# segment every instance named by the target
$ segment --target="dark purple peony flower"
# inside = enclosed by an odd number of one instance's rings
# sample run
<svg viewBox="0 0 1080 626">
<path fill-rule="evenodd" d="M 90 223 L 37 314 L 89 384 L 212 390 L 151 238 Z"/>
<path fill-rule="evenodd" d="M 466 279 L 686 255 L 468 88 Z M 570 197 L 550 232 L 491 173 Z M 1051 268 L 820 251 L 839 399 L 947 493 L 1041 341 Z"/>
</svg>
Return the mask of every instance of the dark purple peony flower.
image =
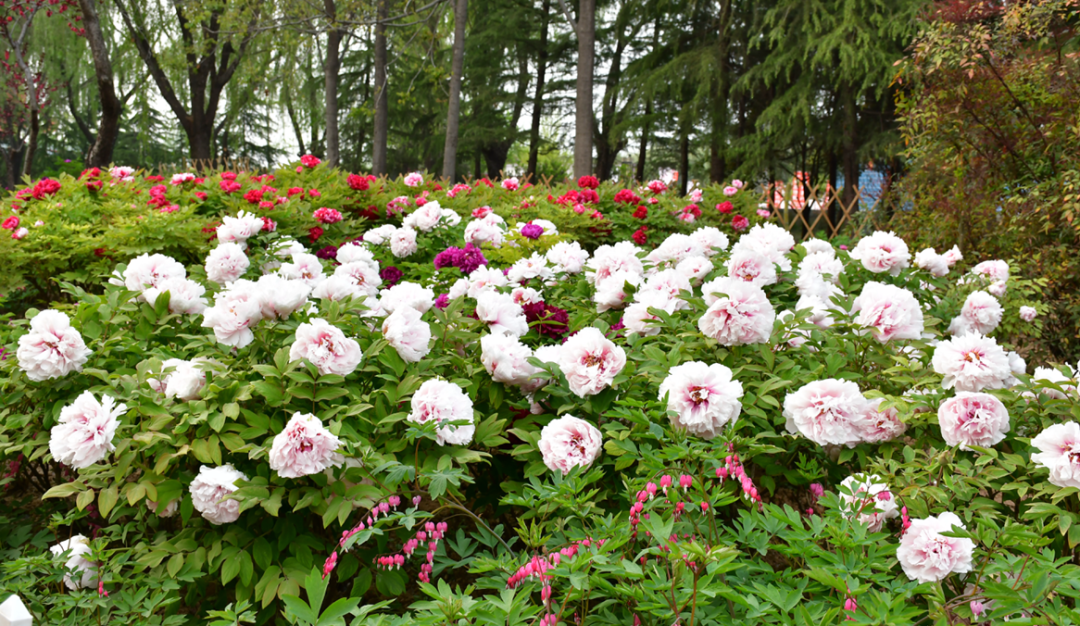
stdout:
<svg viewBox="0 0 1080 626">
<path fill-rule="evenodd" d="M 531 329 L 535 328 L 540 335 L 558 338 L 570 331 L 568 324 L 569 319 L 568 312 L 563 309 L 550 305 L 544 302 L 538 302 L 522 306 Z"/>
<path fill-rule="evenodd" d="M 434 268 L 439 269 L 450 267 L 459 267 L 462 250 L 459 248 L 451 246 L 436 255 L 434 259 Z"/>
<path fill-rule="evenodd" d="M 316 256 L 321 259 L 330 260 L 336 260 L 337 253 L 338 251 L 338 247 L 331 245 L 329 245 L 321 249 L 316 252 Z"/>
<path fill-rule="evenodd" d="M 457 265 L 465 275 L 469 275 L 481 265 L 487 265 L 488 262 L 484 256 L 480 248 L 476 247 L 472 243 L 468 243 L 460 252 Z"/>
<path fill-rule="evenodd" d="M 387 288 L 394 286 L 403 278 L 403 272 L 395 266 L 388 266 L 380 269 L 380 277 L 386 285 Z"/>
<path fill-rule="evenodd" d="M 533 240 L 537 239 L 542 235 L 544 231 L 543 227 L 530 223 L 522 227 L 520 231 L 522 236 Z"/>
</svg>

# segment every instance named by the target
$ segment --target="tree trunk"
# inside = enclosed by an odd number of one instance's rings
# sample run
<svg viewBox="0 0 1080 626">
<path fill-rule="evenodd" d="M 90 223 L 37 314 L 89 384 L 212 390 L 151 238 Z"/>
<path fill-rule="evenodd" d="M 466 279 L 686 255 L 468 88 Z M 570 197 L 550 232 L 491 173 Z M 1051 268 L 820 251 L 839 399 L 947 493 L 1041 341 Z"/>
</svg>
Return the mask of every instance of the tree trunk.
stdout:
<svg viewBox="0 0 1080 626">
<path fill-rule="evenodd" d="M 548 33 L 550 5 L 550 0 L 544 0 L 542 5 L 541 26 L 535 96 L 534 95 L 527 173 L 530 177 L 536 178 L 540 135 L 540 127 L 543 108 L 544 92 L 543 92 L 547 69 L 548 47 Z"/>
<path fill-rule="evenodd" d="M 636 170 L 636 179 L 640 182 L 645 183 L 645 178 L 646 158 L 649 134 L 651 125 L 652 103 L 651 99 L 646 101 L 645 116 L 645 120 L 643 124 Z"/>
<path fill-rule="evenodd" d="M 443 176 L 453 183 L 455 179 L 458 142 L 458 129 L 460 110 L 460 96 L 465 48 L 465 33 L 467 21 L 468 0 L 455 0 L 455 28 L 447 119 L 447 123 L 443 159 Z"/>
<path fill-rule="evenodd" d="M 194 163 L 195 168 L 200 171 L 212 166 L 212 143 L 211 139 L 212 131 L 212 126 L 204 123 L 203 124 L 193 125 L 192 131 L 188 133 L 191 157 Z"/>
<path fill-rule="evenodd" d="M 29 178 L 32 174 L 33 161 L 37 147 L 40 128 L 39 112 L 34 108 L 31 109 L 28 135 L 21 171 L 21 176 Z"/>
<path fill-rule="evenodd" d="M 342 38 L 342 32 L 334 23 L 337 17 L 335 0 L 323 0 L 327 16 L 331 23 L 331 27 L 327 34 L 326 60 L 324 69 L 325 113 L 325 140 L 326 150 L 325 154 L 327 165 L 335 168 L 340 162 L 338 106 L 338 91 L 340 64 L 340 46 Z"/>
<path fill-rule="evenodd" d="M 689 128 L 684 128 L 681 133 L 679 152 L 680 150 L 679 179 L 679 193 L 683 196 L 687 195 L 689 180 Z"/>
<path fill-rule="evenodd" d="M 592 174 L 593 88 L 594 63 L 595 15 L 596 0 L 580 0 L 577 24 L 578 50 L 576 96 L 574 164 L 574 178 Z"/>
<path fill-rule="evenodd" d="M 843 112 L 842 141 L 842 163 L 844 182 L 842 200 L 844 208 L 850 208 L 856 197 L 856 191 L 859 175 L 857 121 L 856 99 L 855 88 L 849 83 L 845 83 L 841 89 L 841 101 Z M 831 220 L 833 227 L 833 235 L 837 234 L 841 208 L 836 206 L 835 219 Z"/>
<path fill-rule="evenodd" d="M 714 183 L 720 184 L 726 176 L 726 160 L 723 154 L 726 144 L 729 115 L 728 99 L 729 93 L 729 53 L 732 16 L 732 0 L 726 0 L 721 3 L 719 18 L 717 51 L 718 63 L 718 70 L 711 85 L 714 104 L 710 144 L 710 180 Z"/>
<path fill-rule="evenodd" d="M 86 167 L 107 167 L 111 164 L 115 146 L 119 133 L 119 124 L 122 111 L 122 105 L 116 93 L 110 58 L 97 13 L 95 0 L 78 0 L 83 17 L 82 23 L 93 60 L 99 95 L 101 102 L 101 116 L 97 135 L 87 154 Z"/>
<path fill-rule="evenodd" d="M 385 20 L 388 18 L 389 0 L 378 0 L 377 9 L 377 21 L 375 29 L 374 78 L 375 102 L 375 108 L 373 138 L 373 160 L 372 173 L 377 176 L 385 175 L 387 171 L 388 103 L 386 91 L 387 83 L 387 48 Z"/>
</svg>

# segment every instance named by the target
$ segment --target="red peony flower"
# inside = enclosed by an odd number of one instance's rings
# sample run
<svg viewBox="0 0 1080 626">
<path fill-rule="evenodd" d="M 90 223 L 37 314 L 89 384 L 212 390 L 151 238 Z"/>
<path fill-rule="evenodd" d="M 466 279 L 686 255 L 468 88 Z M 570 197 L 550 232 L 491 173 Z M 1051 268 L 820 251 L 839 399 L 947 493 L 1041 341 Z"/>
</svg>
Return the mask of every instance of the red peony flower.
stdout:
<svg viewBox="0 0 1080 626">
<path fill-rule="evenodd" d="M 637 219 L 643 219 L 647 218 L 648 213 L 648 209 L 643 205 L 639 205 L 633 214 L 633 217 Z"/>
<path fill-rule="evenodd" d="M 736 231 L 740 231 L 744 230 L 749 227 L 749 221 L 746 217 L 739 215 L 735 215 L 732 219 L 732 226 Z"/>
<path fill-rule="evenodd" d="M 20 221 L 18 217 L 14 216 L 10 216 L 4 220 L 2 224 L 0 224 L 0 228 L 11 230 L 16 229 L 19 225 Z"/>
<path fill-rule="evenodd" d="M 638 204 L 641 202 L 641 198 L 628 189 L 622 189 L 617 192 L 614 198 L 614 203 L 633 204 Z"/>
<path fill-rule="evenodd" d="M 300 161 L 303 166 L 309 168 L 313 168 L 321 163 L 321 160 L 316 157 L 312 155 L 308 154 L 301 157 Z"/>
<path fill-rule="evenodd" d="M 716 205 L 716 208 L 720 213 L 727 214 L 731 213 L 733 210 L 733 204 L 729 201 L 725 201 Z"/>
<path fill-rule="evenodd" d="M 638 230 L 633 233 L 632 237 L 635 242 L 639 245 L 645 245 L 648 239 L 647 234 L 648 226 L 641 226 Z"/>
<path fill-rule="evenodd" d="M 369 189 L 370 185 L 367 177 L 354 174 L 350 174 L 347 178 L 347 183 L 350 188 L 357 191 L 365 191 Z"/>
<path fill-rule="evenodd" d="M 323 207 L 318 209 L 314 212 L 313 217 L 320 223 L 329 225 L 330 224 L 336 223 L 342 220 L 342 214 L 337 210 L 330 208 Z"/>
<path fill-rule="evenodd" d="M 595 176 L 587 175 L 579 178 L 578 183 L 578 187 L 582 189 L 595 189 L 599 187 L 599 180 Z"/>
<path fill-rule="evenodd" d="M 315 243 L 325 232 L 321 227 L 316 226 L 309 229 L 309 239 L 311 243 Z"/>
</svg>

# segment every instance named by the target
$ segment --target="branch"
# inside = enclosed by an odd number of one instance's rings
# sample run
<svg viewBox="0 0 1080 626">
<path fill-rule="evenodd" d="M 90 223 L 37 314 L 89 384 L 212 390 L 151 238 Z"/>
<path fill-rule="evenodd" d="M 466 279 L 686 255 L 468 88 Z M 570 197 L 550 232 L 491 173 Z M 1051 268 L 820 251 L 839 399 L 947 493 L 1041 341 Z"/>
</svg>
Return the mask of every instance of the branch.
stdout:
<svg viewBox="0 0 1080 626">
<path fill-rule="evenodd" d="M 575 34 L 578 34 L 578 26 L 573 17 L 573 16 L 566 3 L 565 0 L 558 0 L 558 2 L 563 11 L 568 22 Z"/>
<path fill-rule="evenodd" d="M 116 0 L 116 5 L 120 12 L 125 25 L 135 44 L 140 57 L 144 61 L 162 96 L 183 125 L 190 125 L 191 119 L 188 113 L 179 100 L 172 86 L 157 60 L 145 34 L 133 24 L 132 20 L 123 0 Z"/>
</svg>

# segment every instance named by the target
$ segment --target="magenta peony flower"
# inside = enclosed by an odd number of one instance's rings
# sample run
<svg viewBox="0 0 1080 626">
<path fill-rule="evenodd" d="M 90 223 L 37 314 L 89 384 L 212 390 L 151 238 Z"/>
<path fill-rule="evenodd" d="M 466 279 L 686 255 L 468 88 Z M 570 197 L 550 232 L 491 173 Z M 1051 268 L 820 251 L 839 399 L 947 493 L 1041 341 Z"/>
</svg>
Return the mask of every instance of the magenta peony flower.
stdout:
<svg viewBox="0 0 1080 626">
<path fill-rule="evenodd" d="M 624 350 L 605 338 L 599 329 L 592 327 L 587 327 L 568 339 L 561 348 L 559 356 L 559 364 L 572 392 L 581 398 L 599 393 L 609 386 L 626 365 L 626 356 Z"/>
<path fill-rule="evenodd" d="M 716 437 L 724 426 L 735 422 L 741 411 L 742 384 L 732 379 L 732 370 L 721 364 L 708 364 L 701 362 L 687 362 L 670 369 L 668 375 L 659 387 L 660 400 L 667 399 L 667 408 L 672 424 L 693 434 L 709 439 Z"/>
<path fill-rule="evenodd" d="M 892 232 L 877 231 L 871 235 L 862 238 L 850 253 L 851 258 L 861 261 L 863 267 L 872 272 L 877 273 L 888 272 L 892 275 L 898 275 L 900 271 L 908 266 L 911 257 L 906 243 Z"/>
<path fill-rule="evenodd" d="M 436 430 L 437 442 L 440 446 L 448 444 L 455 445 L 466 445 L 471 442 L 475 433 L 473 406 L 471 399 L 457 384 L 439 379 L 432 379 L 424 382 L 414 394 L 411 401 L 411 411 L 407 418 L 411 422 L 422 424 L 433 421 L 439 425 Z M 467 422 L 467 424 L 455 425 L 451 422 Z"/>
<path fill-rule="evenodd" d="M 538 446 L 545 464 L 551 471 L 559 471 L 565 475 L 574 467 L 588 468 L 600 455 L 602 448 L 602 434 L 598 429 L 586 421 L 570 415 L 565 415 L 553 420 L 543 427 Z"/>
<path fill-rule="evenodd" d="M 835 379 L 826 379 L 807 384 L 795 392 L 788 394 L 784 400 L 783 411 L 788 432 L 801 435 L 820 445 L 845 445 L 853 447 L 862 441 L 859 425 L 869 407 L 867 399 L 863 396 L 856 383 Z"/>
<path fill-rule="evenodd" d="M 946 537 L 940 533 L 952 531 L 953 527 L 966 528 L 959 517 L 949 511 L 934 517 L 912 520 L 910 526 L 904 534 L 897 550 L 897 557 L 905 573 L 910 579 L 920 582 L 939 582 L 952 573 L 966 573 L 972 571 L 972 555 L 975 545 L 971 539 Z"/>
<path fill-rule="evenodd" d="M 992 395 L 983 393 L 960 392 L 954 397 L 946 400 L 939 406 L 938 419 L 944 441 L 951 446 L 959 445 L 961 450 L 969 450 L 970 446 L 991 447 L 1003 440 L 1010 427 L 1008 411 L 1002 402 Z"/>
<path fill-rule="evenodd" d="M 421 313 L 414 308 L 406 306 L 395 311 L 384 319 L 381 329 L 384 337 L 390 345 L 394 347 L 400 357 L 407 362 L 418 362 L 430 352 L 430 343 L 432 335 L 429 324 L 421 319 Z"/>
<path fill-rule="evenodd" d="M 387 283 L 389 289 L 393 287 L 403 278 L 403 272 L 395 266 L 388 266 L 381 269 L 379 275 L 383 282 Z"/>
<path fill-rule="evenodd" d="M 715 300 L 698 322 L 698 328 L 703 334 L 714 339 L 722 345 L 729 346 L 743 344 L 764 343 L 768 341 L 772 331 L 776 316 L 775 311 L 762 289 L 754 285 L 739 281 L 732 281 L 723 286 L 723 291 L 726 295 Z"/>
<path fill-rule="evenodd" d="M 537 239 L 544 234 L 544 228 L 536 224 L 530 223 L 521 227 L 520 232 L 522 236 L 533 240 Z"/>
<path fill-rule="evenodd" d="M 70 326 L 70 320 L 66 314 L 50 309 L 38 313 L 30 322 L 30 331 L 19 338 L 18 347 L 16 354 L 19 366 L 31 381 L 37 382 L 63 377 L 74 371 L 81 371 L 91 352 L 86 346 L 80 333 Z"/>
<path fill-rule="evenodd" d="M 994 339 L 975 334 L 970 334 L 939 342 L 936 347 L 931 361 L 934 371 L 943 375 L 942 387 L 946 389 L 954 388 L 958 391 L 978 392 L 984 389 L 997 389 L 1006 387 L 1012 378 L 1009 357 Z"/>
<path fill-rule="evenodd" d="M 118 418 L 128 410 L 125 404 L 117 404 L 112 397 L 104 395 L 100 403 L 90 391 L 85 391 L 75 399 L 73 403 L 61 409 L 57 425 L 52 428 L 49 445 L 53 460 L 76 469 L 84 469 L 104 459 L 115 447 L 112 442 L 119 424 Z"/>
<path fill-rule="evenodd" d="M 336 453 L 342 442 L 324 427 L 319 419 L 313 415 L 295 412 L 282 432 L 275 437 L 268 456 L 270 468 L 284 478 L 297 478 L 325 471 L 331 467 L 339 467 L 344 461 L 343 455 Z"/>
<path fill-rule="evenodd" d="M 316 318 L 299 326 L 295 334 L 296 338 L 290 349 L 289 356 L 291 362 L 305 359 L 314 364 L 322 375 L 334 374 L 345 376 L 355 371 L 363 356 L 358 342 L 345 336 L 343 332 L 322 319 Z"/>
<path fill-rule="evenodd" d="M 201 466 L 199 475 L 189 484 L 193 507 L 206 519 L 216 525 L 235 522 L 239 516 L 239 501 L 225 498 L 239 489 L 234 483 L 238 480 L 248 481 L 248 477 L 234 468 L 230 463 L 222 466 L 212 468 L 205 466 Z"/>
<path fill-rule="evenodd" d="M 908 290 L 891 285 L 871 281 L 865 284 L 861 293 L 853 302 L 854 324 L 870 329 L 875 339 L 882 343 L 895 339 L 920 339 L 923 330 L 924 322 L 923 311 L 913 294 Z"/>
<path fill-rule="evenodd" d="M 1080 425 L 1076 421 L 1062 424 L 1055 424 L 1047 428 L 1031 440 L 1031 445 L 1040 451 L 1031 455 L 1032 462 L 1049 470 L 1049 482 L 1060 487 L 1080 487 Z"/>
</svg>

